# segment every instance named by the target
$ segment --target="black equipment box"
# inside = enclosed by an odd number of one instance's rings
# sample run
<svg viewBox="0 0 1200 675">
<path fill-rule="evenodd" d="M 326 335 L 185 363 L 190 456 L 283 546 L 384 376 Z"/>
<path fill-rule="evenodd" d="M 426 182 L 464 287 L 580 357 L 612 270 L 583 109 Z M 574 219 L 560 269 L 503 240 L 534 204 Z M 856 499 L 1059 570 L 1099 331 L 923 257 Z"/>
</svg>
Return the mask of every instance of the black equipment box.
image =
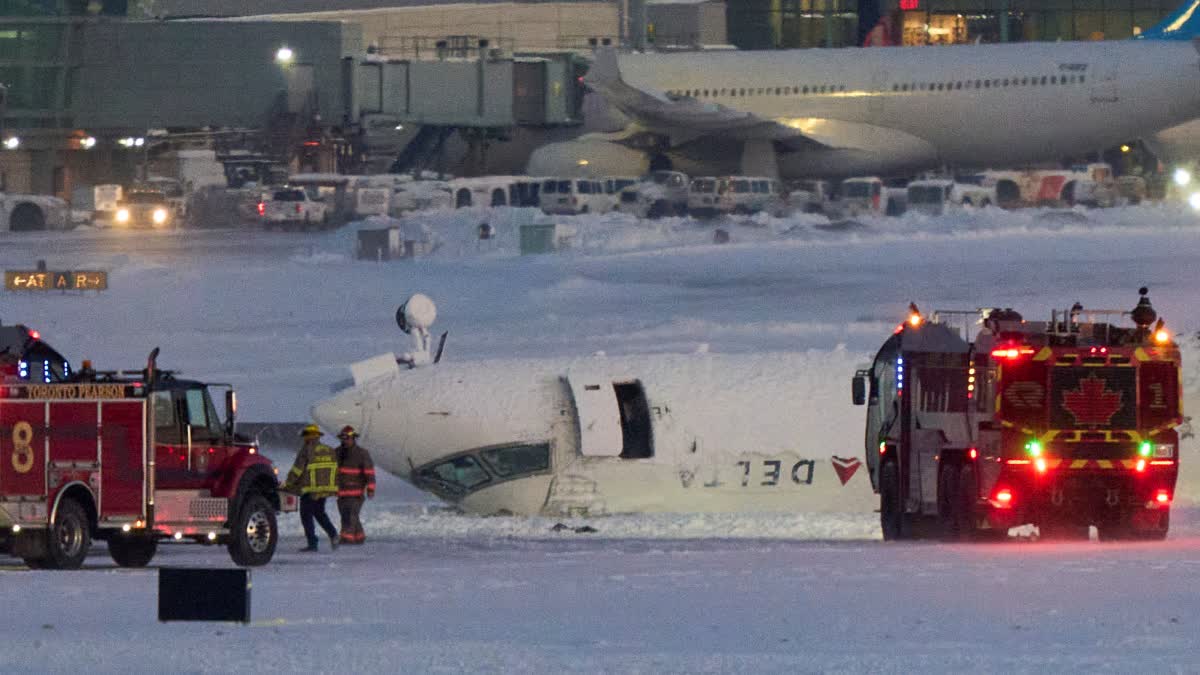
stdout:
<svg viewBox="0 0 1200 675">
<path fill-rule="evenodd" d="M 250 623 L 251 580 L 249 569 L 160 568 L 159 572 L 158 621 L 222 621 Z"/>
</svg>

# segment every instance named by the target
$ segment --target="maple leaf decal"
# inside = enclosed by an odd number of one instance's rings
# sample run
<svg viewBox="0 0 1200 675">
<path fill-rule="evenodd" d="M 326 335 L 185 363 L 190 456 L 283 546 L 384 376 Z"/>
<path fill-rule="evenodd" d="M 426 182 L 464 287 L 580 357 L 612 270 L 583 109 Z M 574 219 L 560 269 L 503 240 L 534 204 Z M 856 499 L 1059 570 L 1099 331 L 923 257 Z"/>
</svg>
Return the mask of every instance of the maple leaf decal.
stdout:
<svg viewBox="0 0 1200 675">
<path fill-rule="evenodd" d="M 1104 426 L 1109 424 L 1114 414 L 1121 408 L 1122 392 L 1107 390 L 1105 379 L 1092 375 L 1079 380 L 1077 389 L 1063 392 L 1063 408 L 1073 416 L 1078 426 Z"/>
</svg>

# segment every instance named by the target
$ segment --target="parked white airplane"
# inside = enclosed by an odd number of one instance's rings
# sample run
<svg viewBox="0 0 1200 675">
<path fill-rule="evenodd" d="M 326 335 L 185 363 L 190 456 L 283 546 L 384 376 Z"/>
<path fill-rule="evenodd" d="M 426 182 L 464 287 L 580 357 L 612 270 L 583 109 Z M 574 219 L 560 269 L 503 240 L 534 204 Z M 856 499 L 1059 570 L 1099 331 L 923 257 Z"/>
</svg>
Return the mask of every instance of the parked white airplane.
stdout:
<svg viewBox="0 0 1200 675">
<path fill-rule="evenodd" d="M 601 50 L 584 81 L 630 120 L 623 132 L 588 135 L 576 141 L 542 146 L 530 158 L 530 175 L 625 174 L 636 168 L 663 168 L 664 163 L 690 173 L 708 175 L 731 173 L 804 177 L 907 173 L 943 166 L 1021 165 L 1110 147 L 1128 139 L 1145 137 L 1200 116 L 1200 55 L 1190 41 L 1134 41 L 1049 43 L 898 48 L 620 55 L 611 50 Z"/>
<path fill-rule="evenodd" d="M 815 392 L 808 376 L 814 357 L 803 354 L 727 355 L 705 354 L 477 361 L 465 363 L 403 368 L 392 353 L 350 365 L 355 382 L 312 409 L 313 417 L 328 430 L 354 425 L 382 468 L 472 513 L 562 516 L 639 512 L 828 511 L 870 513 L 878 503 L 859 457 L 861 449 L 844 430 L 860 426 L 849 403 L 822 413 L 823 424 L 812 424 L 814 399 L 843 396 L 840 386 Z M 427 321 L 404 309 L 402 328 L 418 336 L 417 351 L 428 349 L 428 325 L 435 313 L 426 311 Z M 429 363 L 409 353 L 400 359 L 406 363 Z"/>
</svg>

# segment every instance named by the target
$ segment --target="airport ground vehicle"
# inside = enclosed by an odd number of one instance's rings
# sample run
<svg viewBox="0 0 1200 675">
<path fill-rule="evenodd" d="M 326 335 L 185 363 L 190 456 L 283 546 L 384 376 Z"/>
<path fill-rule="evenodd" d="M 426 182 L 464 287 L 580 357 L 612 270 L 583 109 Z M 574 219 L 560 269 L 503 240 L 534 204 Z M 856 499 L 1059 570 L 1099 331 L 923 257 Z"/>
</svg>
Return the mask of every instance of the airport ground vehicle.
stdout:
<svg viewBox="0 0 1200 675">
<path fill-rule="evenodd" d="M 1055 207 L 1079 205 L 1095 207 L 1107 207 L 1115 205 L 1119 201 L 1120 195 L 1111 166 L 1105 163 L 1078 164 L 1066 169 L 1035 169 L 1019 171 L 988 171 L 981 175 L 981 184 L 995 189 L 997 205 L 1007 208 L 1030 206 L 1044 206 Z"/>
<path fill-rule="evenodd" d="M 49 230 L 64 230 L 74 226 L 71 220 L 69 207 L 65 201 L 56 197 L 42 195 L 14 194 L 0 192 L 0 230 L 13 232 Z"/>
<path fill-rule="evenodd" d="M 910 316 L 883 345 L 870 368 L 858 371 L 853 380 L 853 402 L 867 405 L 866 460 L 879 501 L 884 539 L 909 539 L 938 531 L 947 538 L 1003 537 L 1012 526 L 1037 524 L 1043 537 L 1086 538 L 1093 524 L 1103 539 L 1161 539 L 1166 537 L 1178 471 L 1179 441 L 1176 426 L 1182 423 L 1180 353 L 1143 291 L 1134 311 L 1072 309 L 1053 312 L 1049 321 L 1026 321 L 1012 309 L 936 313 L 927 321 L 912 307 Z M 964 335 L 982 316 L 982 327 L 973 339 Z M 1133 328 L 1112 323 L 1123 315 L 1131 315 Z"/>
<path fill-rule="evenodd" d="M 604 213 L 612 210 L 614 199 L 605 193 L 604 185 L 599 179 L 579 178 L 548 178 L 543 181 L 539 198 L 541 210 L 548 214 L 567 214 Z"/>
<path fill-rule="evenodd" d="M 397 184 L 393 189 L 389 204 L 389 215 L 398 216 L 411 211 L 434 209 L 444 209 L 453 207 L 453 197 L 449 188 L 445 182 L 421 180 Z"/>
<path fill-rule="evenodd" d="M 115 372 L 73 371 L 67 361 L 24 326 L 0 328 L 0 339 L 8 348 L 0 410 L 0 532 L 7 534 L 6 550 L 35 568 L 74 569 L 83 565 L 93 539 L 105 540 L 112 558 L 121 566 L 140 567 L 149 563 L 162 540 L 225 545 L 234 562 L 248 567 L 270 562 L 278 540 L 276 511 L 295 509 L 295 497 L 279 493 L 276 469 L 251 440 L 234 432 L 236 398 L 230 387 L 182 379 L 155 367 L 156 348 L 144 370 Z M 226 419 L 219 418 L 209 392 L 213 389 L 225 390 Z"/>
<path fill-rule="evenodd" d="M 177 204 L 173 203 L 164 192 L 156 190 L 138 189 L 124 191 L 123 198 L 117 204 L 112 223 L 113 227 L 127 229 L 163 229 L 174 227 L 178 218 Z"/>
<path fill-rule="evenodd" d="M 266 230 L 278 225 L 286 229 L 300 225 L 306 229 L 313 226 L 323 226 L 329 222 L 330 214 L 325 203 L 310 196 L 306 190 L 294 187 L 274 189 L 259 202 L 258 209 L 262 224 Z"/>
<path fill-rule="evenodd" d="M 823 213 L 833 194 L 832 186 L 828 181 L 816 180 L 803 180 L 792 183 L 788 195 L 788 203 L 792 208 L 804 213 Z"/>
<path fill-rule="evenodd" d="M 692 179 L 689 185 L 688 206 L 689 213 L 701 216 L 709 216 L 717 214 L 748 214 L 767 211 L 777 215 L 783 212 L 785 204 L 780 183 L 776 180 L 762 177 L 730 176 L 721 177 L 699 177 Z"/>
<path fill-rule="evenodd" d="M 898 216 L 906 210 L 906 191 L 901 188 L 889 188 L 880 177 L 856 177 L 843 180 L 840 189 L 840 197 L 835 208 L 842 216 L 851 217 L 859 215 L 877 215 Z"/>
<path fill-rule="evenodd" d="M 935 216 L 966 207 L 986 207 L 995 204 L 994 189 L 977 185 L 960 183 L 948 178 L 936 178 L 911 181 L 907 187 L 907 210 Z"/>
</svg>

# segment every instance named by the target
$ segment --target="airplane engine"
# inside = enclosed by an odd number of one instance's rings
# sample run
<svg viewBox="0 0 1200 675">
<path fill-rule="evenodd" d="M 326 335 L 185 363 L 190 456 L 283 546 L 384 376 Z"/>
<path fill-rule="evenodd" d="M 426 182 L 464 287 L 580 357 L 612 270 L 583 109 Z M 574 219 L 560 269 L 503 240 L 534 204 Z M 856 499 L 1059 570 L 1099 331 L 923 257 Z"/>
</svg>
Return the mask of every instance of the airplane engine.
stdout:
<svg viewBox="0 0 1200 675">
<path fill-rule="evenodd" d="M 534 150 L 527 165 L 526 173 L 531 176 L 543 176 L 588 177 L 641 175 L 647 173 L 650 159 L 647 153 L 618 144 L 601 140 L 578 140 L 548 144 Z"/>
</svg>

